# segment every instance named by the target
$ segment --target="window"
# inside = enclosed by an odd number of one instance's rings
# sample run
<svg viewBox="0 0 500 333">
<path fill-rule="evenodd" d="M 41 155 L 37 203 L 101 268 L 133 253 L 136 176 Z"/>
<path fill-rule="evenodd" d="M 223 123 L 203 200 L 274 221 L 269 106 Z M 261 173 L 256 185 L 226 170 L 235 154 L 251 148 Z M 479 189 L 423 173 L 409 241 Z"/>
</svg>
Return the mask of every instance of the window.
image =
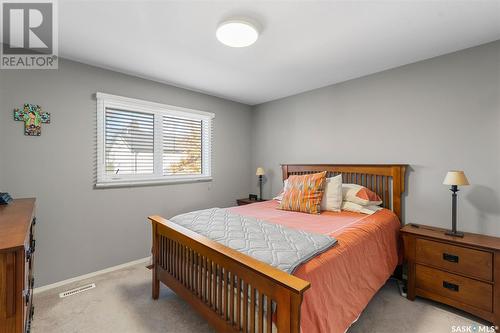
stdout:
<svg viewBox="0 0 500 333">
<path fill-rule="evenodd" d="M 214 114 L 206 112 L 177 107 L 101 93 L 97 93 L 97 164 L 97 180 L 96 187 L 102 187 L 197 181 L 211 180 L 211 161 L 212 121 Z"/>
</svg>

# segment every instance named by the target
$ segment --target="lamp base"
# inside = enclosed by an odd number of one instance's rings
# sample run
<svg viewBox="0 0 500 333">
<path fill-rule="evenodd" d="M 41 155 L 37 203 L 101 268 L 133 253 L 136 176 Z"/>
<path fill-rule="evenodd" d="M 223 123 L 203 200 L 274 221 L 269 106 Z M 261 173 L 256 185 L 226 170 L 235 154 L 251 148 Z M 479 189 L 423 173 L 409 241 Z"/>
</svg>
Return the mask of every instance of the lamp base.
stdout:
<svg viewBox="0 0 500 333">
<path fill-rule="evenodd" d="M 451 231 L 447 231 L 446 230 L 445 235 L 456 237 L 460 237 L 462 238 L 464 237 L 464 233 L 459 231 L 454 231 L 456 232 Z"/>
</svg>

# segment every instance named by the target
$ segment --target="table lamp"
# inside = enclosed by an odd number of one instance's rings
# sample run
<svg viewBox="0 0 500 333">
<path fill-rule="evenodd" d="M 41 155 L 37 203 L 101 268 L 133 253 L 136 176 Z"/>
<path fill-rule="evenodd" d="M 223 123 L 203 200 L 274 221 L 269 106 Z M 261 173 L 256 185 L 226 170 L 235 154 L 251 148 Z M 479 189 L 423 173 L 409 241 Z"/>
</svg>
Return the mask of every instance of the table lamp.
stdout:
<svg viewBox="0 0 500 333">
<path fill-rule="evenodd" d="M 468 180 L 463 171 L 452 170 L 447 173 L 443 182 L 444 185 L 451 185 L 450 191 L 452 192 L 452 230 L 445 233 L 446 235 L 458 237 L 462 237 L 465 235 L 461 232 L 457 231 L 457 199 L 458 185 L 462 186 L 469 185 Z"/>
<path fill-rule="evenodd" d="M 265 172 L 263 168 L 262 167 L 258 167 L 256 171 L 256 175 L 260 178 L 259 179 L 260 195 L 259 200 L 262 200 L 262 189 L 263 175 L 265 175 Z"/>
</svg>

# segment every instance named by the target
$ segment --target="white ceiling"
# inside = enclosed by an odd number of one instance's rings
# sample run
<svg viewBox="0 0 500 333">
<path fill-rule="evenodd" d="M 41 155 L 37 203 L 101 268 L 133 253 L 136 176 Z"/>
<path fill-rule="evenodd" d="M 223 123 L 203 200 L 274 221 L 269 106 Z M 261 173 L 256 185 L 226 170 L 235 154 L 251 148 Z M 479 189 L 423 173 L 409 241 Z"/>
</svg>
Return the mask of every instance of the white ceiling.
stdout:
<svg viewBox="0 0 500 333">
<path fill-rule="evenodd" d="M 500 39 L 500 1 L 424 1 L 420 0 L 390 1 L 147 1 L 88 1 L 60 0 L 59 4 L 60 22 L 60 56 L 67 58 L 202 92 L 253 105 L 425 59 Z M 248 17 L 259 22 L 262 34 L 255 44 L 247 48 L 228 48 L 215 39 L 215 29 L 220 21 L 232 17 Z"/>
</svg>

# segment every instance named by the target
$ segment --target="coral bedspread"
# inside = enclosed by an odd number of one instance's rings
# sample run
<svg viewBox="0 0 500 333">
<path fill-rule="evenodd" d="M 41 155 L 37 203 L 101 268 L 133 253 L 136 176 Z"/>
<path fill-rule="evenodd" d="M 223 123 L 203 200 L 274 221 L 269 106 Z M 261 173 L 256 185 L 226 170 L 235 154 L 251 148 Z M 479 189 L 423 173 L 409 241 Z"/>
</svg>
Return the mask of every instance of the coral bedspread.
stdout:
<svg viewBox="0 0 500 333">
<path fill-rule="evenodd" d="M 373 296 L 384 284 L 393 272 L 398 262 L 400 221 L 392 211 L 384 209 L 372 215 L 347 212 L 324 212 L 319 215 L 315 215 L 277 210 L 278 202 L 274 200 L 231 208 L 234 213 L 259 218 L 269 222 L 282 224 L 292 228 L 334 236 L 338 241 L 337 245 L 302 265 L 293 274 L 311 283 L 311 289 L 305 292 L 301 312 L 301 329 L 303 333 L 325 332 L 338 333 L 345 332 L 358 317 Z"/>
</svg>

